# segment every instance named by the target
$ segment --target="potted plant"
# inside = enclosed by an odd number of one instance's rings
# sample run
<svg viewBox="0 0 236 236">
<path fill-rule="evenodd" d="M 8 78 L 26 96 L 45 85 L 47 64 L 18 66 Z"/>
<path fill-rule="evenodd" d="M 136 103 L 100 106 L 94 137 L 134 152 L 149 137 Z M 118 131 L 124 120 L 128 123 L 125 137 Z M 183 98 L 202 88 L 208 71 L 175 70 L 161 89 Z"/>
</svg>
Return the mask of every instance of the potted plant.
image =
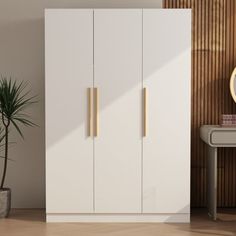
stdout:
<svg viewBox="0 0 236 236">
<path fill-rule="evenodd" d="M 4 158 L 2 173 L 0 179 L 0 218 L 7 217 L 9 213 L 11 205 L 11 189 L 4 186 L 7 170 L 7 166 L 9 158 L 8 154 L 9 144 L 9 136 L 10 128 L 12 127 L 16 129 L 23 139 L 23 135 L 20 125 L 31 126 L 35 125 L 30 119 L 28 115 L 24 113 L 25 109 L 32 104 L 36 102 L 34 99 L 36 97 L 29 96 L 30 91 L 26 91 L 27 83 L 24 82 L 18 83 L 10 78 L 9 79 L 2 77 L 0 81 L 0 121 L 1 125 L 0 134 L 0 147 L 4 147 L 4 155 L 1 157 Z"/>
</svg>

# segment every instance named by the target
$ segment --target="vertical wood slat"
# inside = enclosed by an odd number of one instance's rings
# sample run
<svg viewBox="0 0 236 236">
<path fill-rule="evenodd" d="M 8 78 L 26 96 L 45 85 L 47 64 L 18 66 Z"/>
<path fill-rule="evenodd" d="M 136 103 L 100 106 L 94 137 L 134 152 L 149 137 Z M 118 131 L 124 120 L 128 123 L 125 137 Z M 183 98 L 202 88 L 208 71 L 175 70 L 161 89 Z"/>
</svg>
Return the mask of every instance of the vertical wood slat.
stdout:
<svg viewBox="0 0 236 236">
<path fill-rule="evenodd" d="M 231 33 L 232 33 L 233 39 L 233 45 L 232 49 L 233 53 L 232 58 L 232 66 L 233 68 L 236 64 L 236 41 L 235 43 L 236 37 L 235 38 L 236 34 L 235 30 L 236 24 L 236 3 L 234 0 L 233 3 L 232 11 L 233 17 L 233 29 Z M 232 154 L 231 156 L 232 162 L 231 166 L 232 168 L 231 172 L 234 173 L 236 173 L 236 159 L 235 161 L 236 154 L 236 150 L 234 149 L 232 149 Z M 235 178 L 232 178 L 231 186 L 235 186 L 235 187 L 232 188 L 232 193 L 235 197 L 236 196 L 236 185 Z M 236 197 L 234 198 L 232 198 L 232 203 L 230 204 L 236 206 Z M 233 106 L 236 104 L 231 103 L 233 104 L 232 111 L 233 109 L 233 113 L 236 113 L 236 106 Z"/>
<path fill-rule="evenodd" d="M 191 198 L 192 207 L 199 207 L 206 206 L 206 167 L 207 149 L 199 137 L 199 127 L 203 124 L 219 124 L 220 120 L 221 114 L 232 114 L 236 113 L 236 105 L 231 98 L 229 90 L 229 80 L 231 72 L 236 65 L 236 4 L 235 0 L 163 0 L 163 8 L 192 8 L 192 96 L 191 100 L 192 104 L 191 127 L 192 127 L 191 140 Z M 218 173 L 218 206 L 223 207 L 236 207 L 236 150 L 232 148 L 219 148 Z"/>
</svg>

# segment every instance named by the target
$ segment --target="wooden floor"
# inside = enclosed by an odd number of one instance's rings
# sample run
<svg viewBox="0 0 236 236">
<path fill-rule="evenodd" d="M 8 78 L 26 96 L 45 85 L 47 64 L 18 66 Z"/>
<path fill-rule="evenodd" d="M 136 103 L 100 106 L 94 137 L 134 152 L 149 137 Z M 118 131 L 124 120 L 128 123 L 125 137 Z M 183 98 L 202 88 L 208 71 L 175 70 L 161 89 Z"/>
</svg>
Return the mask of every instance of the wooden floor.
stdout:
<svg viewBox="0 0 236 236">
<path fill-rule="evenodd" d="M 170 236 L 174 235 L 179 236 L 200 236 L 204 235 L 213 236 L 229 236 L 236 236 L 236 209 L 221 210 L 218 221 L 214 222 L 208 219 L 206 210 L 199 209 L 197 210 L 193 210 L 190 224 L 175 224 L 151 223 L 147 224 L 141 223 L 136 224 L 132 223 L 92 223 L 94 224 L 86 223 L 45 223 L 45 214 L 43 210 L 12 210 L 10 217 L 7 219 L 0 219 L 0 236 L 112 236 Z"/>
</svg>

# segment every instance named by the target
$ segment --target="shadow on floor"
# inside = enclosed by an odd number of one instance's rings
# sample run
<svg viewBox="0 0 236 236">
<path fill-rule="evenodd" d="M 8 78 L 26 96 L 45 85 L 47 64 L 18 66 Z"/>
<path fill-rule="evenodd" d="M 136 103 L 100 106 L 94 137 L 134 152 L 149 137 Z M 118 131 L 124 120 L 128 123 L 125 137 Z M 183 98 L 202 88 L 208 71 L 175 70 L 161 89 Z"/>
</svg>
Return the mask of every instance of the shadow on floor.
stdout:
<svg viewBox="0 0 236 236">
<path fill-rule="evenodd" d="M 10 212 L 8 219 L 10 219 L 26 221 L 33 222 L 31 221 L 40 222 L 46 222 L 46 218 L 45 209 L 12 209 Z"/>
</svg>

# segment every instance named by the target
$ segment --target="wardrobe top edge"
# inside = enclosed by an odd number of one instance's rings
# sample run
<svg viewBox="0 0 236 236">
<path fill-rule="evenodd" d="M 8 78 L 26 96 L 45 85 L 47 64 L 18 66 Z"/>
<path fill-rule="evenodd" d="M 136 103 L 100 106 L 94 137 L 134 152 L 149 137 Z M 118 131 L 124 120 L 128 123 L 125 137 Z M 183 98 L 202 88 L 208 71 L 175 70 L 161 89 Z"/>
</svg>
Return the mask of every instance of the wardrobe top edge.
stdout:
<svg viewBox="0 0 236 236">
<path fill-rule="evenodd" d="M 178 8 L 173 9 L 167 8 L 46 8 L 44 9 L 45 13 L 47 11 L 53 11 L 68 10 L 72 11 L 75 10 L 149 10 L 166 11 L 189 11 L 193 10 L 190 8 L 180 8 L 176 9 Z"/>
</svg>

